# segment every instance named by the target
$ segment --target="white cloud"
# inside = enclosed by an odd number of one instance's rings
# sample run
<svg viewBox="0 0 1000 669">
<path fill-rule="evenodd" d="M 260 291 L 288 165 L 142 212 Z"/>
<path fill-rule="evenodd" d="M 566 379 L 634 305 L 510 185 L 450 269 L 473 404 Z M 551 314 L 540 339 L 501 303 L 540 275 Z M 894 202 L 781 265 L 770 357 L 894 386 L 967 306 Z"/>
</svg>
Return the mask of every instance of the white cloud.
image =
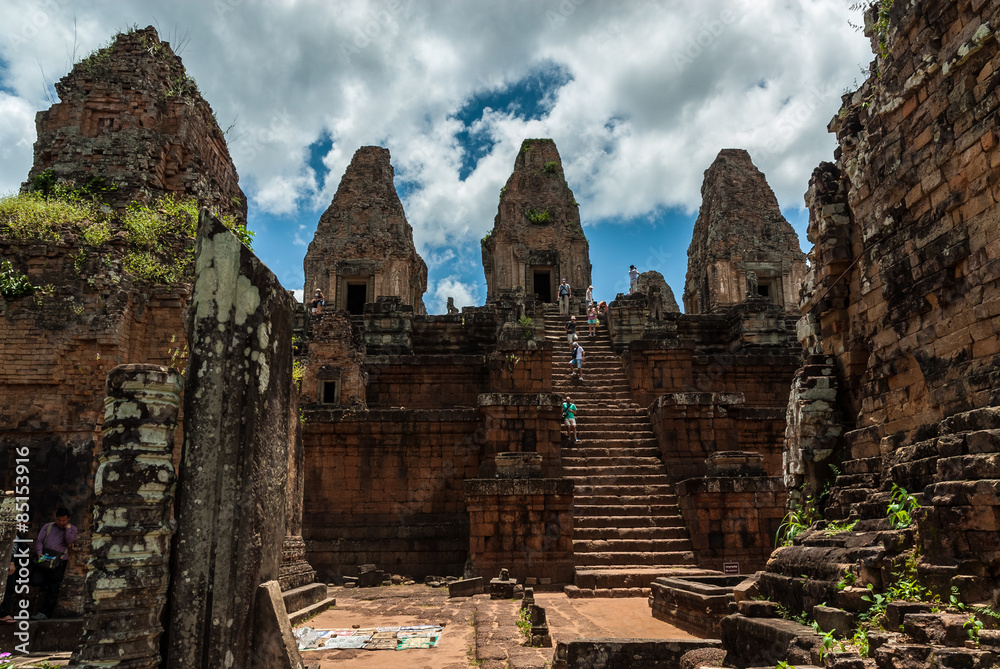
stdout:
<svg viewBox="0 0 1000 669">
<path fill-rule="evenodd" d="M 446 313 L 447 297 L 453 297 L 455 306 L 460 309 L 465 306 L 472 306 L 479 303 L 479 288 L 475 283 L 461 281 L 459 277 L 452 275 L 441 280 L 428 291 L 433 297 L 429 301 L 425 295 L 425 304 L 429 313 L 437 313 L 442 314 Z"/>
<path fill-rule="evenodd" d="M 32 157 L 32 146 L 35 138 L 34 109 L 26 101 L 0 91 L 0 193 L 16 191 L 27 175 L 26 165 L 30 168 Z"/>
</svg>

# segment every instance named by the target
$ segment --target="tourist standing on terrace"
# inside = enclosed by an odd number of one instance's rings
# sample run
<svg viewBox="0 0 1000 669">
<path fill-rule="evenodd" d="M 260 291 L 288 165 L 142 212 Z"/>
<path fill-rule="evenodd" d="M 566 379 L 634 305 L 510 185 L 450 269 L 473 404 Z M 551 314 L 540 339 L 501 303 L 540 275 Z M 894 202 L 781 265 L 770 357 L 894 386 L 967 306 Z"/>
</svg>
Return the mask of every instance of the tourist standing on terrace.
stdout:
<svg viewBox="0 0 1000 669">
<path fill-rule="evenodd" d="M 567 283 L 565 278 L 563 278 L 558 288 L 559 312 L 562 315 L 568 315 L 570 312 L 570 299 L 572 296 L 572 287 Z"/>
<path fill-rule="evenodd" d="M 314 297 L 311 303 L 311 312 L 314 316 L 320 314 L 325 303 L 325 299 L 322 292 L 319 288 L 315 288 Z"/>
<path fill-rule="evenodd" d="M 630 265 L 630 269 L 628 273 L 630 284 L 629 294 L 637 292 L 637 282 L 639 273 L 634 265 Z"/>
<path fill-rule="evenodd" d="M 562 413 L 567 430 L 567 437 L 574 442 L 579 441 L 577 437 L 576 419 L 577 407 L 567 395 L 562 405 Z"/>
<path fill-rule="evenodd" d="M 593 287 L 591 284 L 586 291 L 586 303 L 588 307 L 594 303 L 593 296 Z"/>
<path fill-rule="evenodd" d="M 58 598 L 60 586 L 66 570 L 69 548 L 76 538 L 78 531 L 70 522 L 68 509 L 61 507 L 56 511 L 56 520 L 43 525 L 35 542 L 35 551 L 38 561 L 35 568 L 42 585 L 42 597 L 38 612 L 32 617 L 36 619 L 44 619 L 52 617 Z"/>
</svg>

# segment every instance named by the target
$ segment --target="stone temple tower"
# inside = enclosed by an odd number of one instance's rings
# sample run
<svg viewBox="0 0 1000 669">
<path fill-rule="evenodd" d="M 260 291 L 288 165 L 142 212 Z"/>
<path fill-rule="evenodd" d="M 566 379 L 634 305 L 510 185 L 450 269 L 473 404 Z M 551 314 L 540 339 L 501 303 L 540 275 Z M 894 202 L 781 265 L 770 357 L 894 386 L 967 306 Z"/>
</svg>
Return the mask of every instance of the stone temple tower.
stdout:
<svg viewBox="0 0 1000 669">
<path fill-rule="evenodd" d="M 591 280 L 591 268 L 588 243 L 581 226 L 578 206 L 565 180 L 560 157 L 554 142 L 550 139 L 526 139 L 522 144 L 512 173 L 502 190 L 493 228 L 481 242 L 488 301 L 500 290 L 523 287 L 528 294 L 535 293 L 542 302 L 553 302 L 557 300 L 556 287 L 563 277 L 573 286 L 574 298 L 582 299 Z"/>
<path fill-rule="evenodd" d="M 404 304 L 413 306 L 415 314 L 426 314 L 423 297 L 427 284 L 427 266 L 414 247 L 412 228 L 408 223 L 393 183 L 394 173 L 387 148 L 367 146 L 357 150 L 340 183 L 332 203 L 321 217 L 315 234 L 304 259 L 305 301 L 309 301 L 314 290 L 318 288 L 324 292 L 328 308 L 345 309 L 353 314 L 362 314 L 365 303 L 373 303 L 378 296 L 399 297 Z"/>
<path fill-rule="evenodd" d="M 788 314 L 798 314 L 798 292 L 806 271 L 806 255 L 801 251 L 796 233 L 781 213 L 775 196 L 764 176 L 753 164 L 748 153 L 741 149 L 723 149 L 706 172 L 702 188 L 702 203 L 688 251 L 688 267 L 683 298 L 686 314 L 713 313 L 752 298 L 764 298 L 783 307 Z"/>
<path fill-rule="evenodd" d="M 118 34 L 113 43 L 82 60 L 54 86 L 61 101 L 36 115 L 37 139 L 34 146 L 34 163 L 22 190 L 43 190 L 55 182 L 64 182 L 89 192 L 119 211 L 135 201 L 148 203 L 159 196 L 170 194 L 195 198 L 201 206 L 209 206 L 218 216 L 233 215 L 239 224 L 246 224 L 247 204 L 224 138 L 210 107 L 167 42 L 161 42 L 153 26 Z"/>
</svg>

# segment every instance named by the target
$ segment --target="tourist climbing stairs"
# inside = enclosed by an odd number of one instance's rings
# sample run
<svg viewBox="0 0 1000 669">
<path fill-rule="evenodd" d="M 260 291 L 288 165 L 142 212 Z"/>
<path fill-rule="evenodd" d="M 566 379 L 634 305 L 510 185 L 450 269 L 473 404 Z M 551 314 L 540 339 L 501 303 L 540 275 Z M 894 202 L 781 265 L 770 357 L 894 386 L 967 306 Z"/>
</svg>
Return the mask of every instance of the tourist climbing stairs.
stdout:
<svg viewBox="0 0 1000 669">
<path fill-rule="evenodd" d="M 619 356 L 614 353 L 606 325 L 598 325 L 596 337 L 589 337 L 585 316 L 577 316 L 577 334 L 585 355 L 581 379 L 573 378 L 565 323 L 570 319 L 553 309 L 545 317 L 546 339 L 553 343 L 553 391 L 563 397 L 570 396 L 578 408 L 578 442 L 568 443 L 563 429 L 562 463 L 564 476 L 574 482 L 574 546 L 577 587 L 602 590 L 621 588 L 648 587 L 652 579 L 695 564 L 692 546 L 652 430 L 647 411 L 634 402 Z"/>
</svg>

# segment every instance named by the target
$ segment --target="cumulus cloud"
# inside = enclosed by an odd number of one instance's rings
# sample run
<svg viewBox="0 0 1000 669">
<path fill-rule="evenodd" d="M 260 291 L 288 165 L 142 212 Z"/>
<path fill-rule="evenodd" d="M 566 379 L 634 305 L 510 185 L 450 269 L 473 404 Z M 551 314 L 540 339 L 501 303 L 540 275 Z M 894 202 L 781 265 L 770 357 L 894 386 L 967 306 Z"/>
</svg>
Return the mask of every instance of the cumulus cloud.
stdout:
<svg viewBox="0 0 1000 669">
<path fill-rule="evenodd" d="M 479 288 L 476 284 L 469 282 L 463 282 L 457 275 L 451 275 L 437 282 L 428 292 L 433 296 L 430 300 L 425 297 L 425 305 L 429 313 L 446 313 L 447 297 L 453 297 L 455 306 L 460 309 L 465 306 L 473 306 L 479 303 Z"/>
<path fill-rule="evenodd" d="M 408 0 L 338 2 L 250 3 L 243 0 L 178 0 L 152 8 L 138 0 L 82 5 L 63 0 L 28 3 L 0 0 L 0 73 L 8 98 L 0 98 L 0 138 L 6 151 L 0 189 L 16 187 L 30 167 L 30 152 L 21 143 L 33 110 L 47 106 L 52 82 L 67 71 L 72 60 L 101 45 L 122 26 L 158 23 L 166 39 L 173 28 L 190 38 L 181 57 L 225 128 L 232 123 L 231 152 L 256 210 L 275 215 L 318 216 L 330 201 L 356 148 L 375 143 L 389 147 L 418 248 L 465 247 L 466 253 L 492 225 L 500 189 L 509 174 L 522 138 L 553 137 L 586 224 L 641 219 L 669 207 L 697 211 L 703 172 L 723 147 L 746 147 L 785 207 L 799 207 L 813 165 L 831 158 L 834 142 L 824 128 L 840 106 L 840 93 L 859 76 L 857 66 L 872 59 L 867 40 L 852 29 L 845 0 L 705 0 L 664 3 L 622 2 L 611 5 L 590 0 L 523 0 L 508 2 L 424 3 Z M 547 63 L 567 76 L 545 94 L 544 114 L 530 117 L 517 107 L 484 110 L 467 124 L 455 115 L 479 96 L 508 90 Z M 326 137 L 331 146 L 320 162 L 330 173 L 321 184 L 309 163 L 309 146 Z M 468 130 L 488 146 L 469 173 L 462 163 L 470 158 L 459 136 Z M 309 234 L 290 227 L 286 236 L 290 250 Z"/>
</svg>

